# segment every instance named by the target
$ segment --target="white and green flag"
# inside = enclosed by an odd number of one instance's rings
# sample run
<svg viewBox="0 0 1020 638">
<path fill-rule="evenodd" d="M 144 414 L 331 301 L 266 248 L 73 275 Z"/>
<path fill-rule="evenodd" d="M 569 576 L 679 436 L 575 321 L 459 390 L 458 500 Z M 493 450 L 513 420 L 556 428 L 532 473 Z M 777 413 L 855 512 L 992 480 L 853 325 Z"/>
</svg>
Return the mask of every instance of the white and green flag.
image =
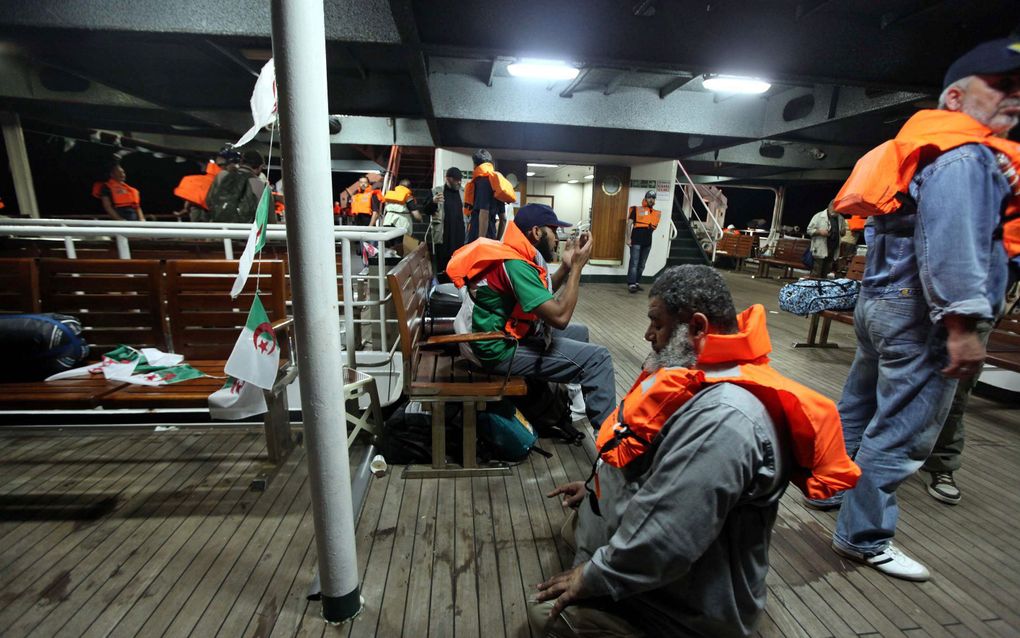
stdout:
<svg viewBox="0 0 1020 638">
<path fill-rule="evenodd" d="M 248 382 L 264 389 L 271 389 L 276 377 L 279 366 L 280 352 L 274 331 L 258 295 L 256 294 L 244 328 L 238 338 L 224 369 L 229 376 Z"/>
<path fill-rule="evenodd" d="M 236 298 L 243 289 L 246 283 L 255 257 L 264 247 L 266 240 L 266 226 L 268 222 L 270 208 L 272 207 L 272 196 L 270 187 L 267 185 L 264 189 L 256 210 L 255 219 L 250 230 L 245 248 L 239 260 L 238 273 L 230 293 L 232 298 Z"/>
<path fill-rule="evenodd" d="M 263 390 L 252 384 L 229 376 L 223 387 L 208 397 L 210 416 L 215 419 L 237 420 L 264 413 L 268 410 Z"/>
</svg>

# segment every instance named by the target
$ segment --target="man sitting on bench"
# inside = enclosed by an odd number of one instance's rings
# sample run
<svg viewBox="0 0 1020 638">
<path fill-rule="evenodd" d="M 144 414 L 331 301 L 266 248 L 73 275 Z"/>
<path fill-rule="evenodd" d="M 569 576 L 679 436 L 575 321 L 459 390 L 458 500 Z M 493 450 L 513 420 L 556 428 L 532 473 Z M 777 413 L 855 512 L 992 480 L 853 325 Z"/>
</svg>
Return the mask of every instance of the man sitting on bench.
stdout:
<svg viewBox="0 0 1020 638">
<path fill-rule="evenodd" d="M 589 343 L 587 326 L 569 323 L 578 298 L 581 271 L 589 258 L 592 244 L 587 234 L 568 242 L 563 252 L 560 267 L 549 277 L 547 264 L 554 258 L 557 245 L 556 229 L 571 225 L 559 220 L 551 207 L 530 203 L 519 210 L 513 222 L 508 224 L 502 241 L 480 238 L 459 249 L 450 260 L 446 272 L 455 285 L 468 288 L 468 296 L 455 323 L 459 332 L 502 332 L 506 337 L 476 341 L 462 347 L 463 355 L 490 374 L 532 377 L 559 383 L 577 383 L 581 385 L 589 421 L 595 427 L 608 416 L 615 403 L 615 378 L 610 354 L 605 347 Z"/>
</svg>

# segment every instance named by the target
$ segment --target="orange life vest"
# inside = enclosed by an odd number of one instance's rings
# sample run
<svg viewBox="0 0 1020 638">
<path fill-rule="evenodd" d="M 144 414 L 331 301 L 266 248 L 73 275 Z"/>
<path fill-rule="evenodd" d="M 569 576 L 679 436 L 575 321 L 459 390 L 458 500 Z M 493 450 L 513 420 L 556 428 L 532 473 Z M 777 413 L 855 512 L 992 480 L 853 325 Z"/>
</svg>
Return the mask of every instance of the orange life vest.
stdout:
<svg viewBox="0 0 1020 638">
<path fill-rule="evenodd" d="M 661 211 L 646 206 L 632 207 L 634 214 L 634 229 L 649 228 L 653 230 L 657 227 L 660 221 Z"/>
<path fill-rule="evenodd" d="M 852 232 L 856 232 L 863 231 L 865 227 L 866 221 L 864 217 L 859 215 L 851 215 L 847 220 L 847 225 L 848 229 Z"/>
<path fill-rule="evenodd" d="M 214 162 L 210 161 L 206 166 L 205 173 L 197 175 L 190 175 L 183 177 L 172 193 L 188 202 L 207 209 L 206 202 L 206 197 L 216 175 L 223 169 Z"/>
<path fill-rule="evenodd" d="M 136 210 L 140 210 L 140 194 L 138 190 L 124 183 L 111 178 L 104 182 L 97 182 L 93 184 L 92 195 L 98 199 L 102 199 L 104 186 L 108 187 L 111 195 L 112 204 L 114 208 L 132 208 Z"/>
<path fill-rule="evenodd" d="M 475 183 L 476 179 L 483 177 L 488 179 L 495 198 L 499 201 L 506 203 L 516 203 L 516 195 L 513 185 L 500 173 L 496 171 L 491 163 L 484 163 L 475 167 L 471 179 L 466 185 L 464 193 L 464 216 L 469 217 L 472 213 L 475 194 Z"/>
<path fill-rule="evenodd" d="M 547 270 L 536 263 L 537 251 L 512 220 L 507 225 L 502 241 L 480 238 L 460 248 L 454 252 L 446 268 L 446 273 L 458 288 L 468 285 L 471 291 L 471 283 L 491 266 L 509 260 L 520 260 L 535 268 L 542 282 L 547 283 Z M 514 307 L 504 327 L 504 332 L 518 340 L 529 334 L 533 325 L 538 321 L 538 317 L 533 313 L 524 312 L 518 301 Z"/>
<path fill-rule="evenodd" d="M 861 472 L 846 452 L 839 415 L 834 403 L 825 397 L 781 375 L 770 366 L 768 356 L 771 346 L 765 323 L 765 308 L 755 304 L 738 316 L 738 332 L 734 334 L 709 334 L 696 369 L 668 368 L 649 374 L 643 371 L 618 408 L 607 419 L 599 430 L 596 446 L 603 461 L 616 467 L 624 467 L 648 451 L 668 419 L 683 405 L 705 387 L 722 382 L 733 383 L 749 391 L 762 402 L 779 429 L 789 435 L 795 467 L 790 480 L 811 499 L 828 498 L 838 491 L 853 488 Z"/>
<path fill-rule="evenodd" d="M 385 202 L 389 203 L 406 204 L 408 200 L 412 199 L 413 195 L 410 189 L 399 184 L 396 188 L 386 192 L 382 199 Z"/>
<path fill-rule="evenodd" d="M 880 145 L 863 156 L 856 164 L 850 176 L 836 197 L 834 207 L 840 213 L 866 216 L 891 213 L 900 209 L 907 195 L 910 182 L 917 170 L 941 154 L 960 146 L 973 143 L 985 145 L 995 153 L 997 161 L 1012 190 L 1012 196 L 1007 203 L 1003 216 L 1003 240 L 1007 253 L 1011 258 L 1020 255 L 1020 144 L 993 135 L 991 130 L 965 113 L 940 110 L 921 110 L 906 122 L 895 138 Z"/>
<path fill-rule="evenodd" d="M 378 189 L 370 188 L 367 190 L 354 194 L 351 199 L 351 213 L 357 215 L 369 215 L 373 214 L 372 202 L 373 196 L 379 197 L 380 193 Z"/>
</svg>

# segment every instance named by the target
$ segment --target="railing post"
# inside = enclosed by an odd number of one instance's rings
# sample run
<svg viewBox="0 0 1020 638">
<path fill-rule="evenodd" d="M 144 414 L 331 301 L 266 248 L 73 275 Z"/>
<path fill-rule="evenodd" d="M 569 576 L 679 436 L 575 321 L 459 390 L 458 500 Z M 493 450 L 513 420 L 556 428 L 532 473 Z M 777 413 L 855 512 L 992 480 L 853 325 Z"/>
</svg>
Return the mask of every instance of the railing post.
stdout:
<svg viewBox="0 0 1020 638">
<path fill-rule="evenodd" d="M 272 27 L 276 82 L 282 137 L 284 178 L 287 184 L 288 206 L 295 210 L 286 227 L 291 270 L 303 416 L 314 527 L 322 589 L 322 615 L 328 623 L 339 623 L 357 616 L 362 608 L 356 555 L 354 518 L 346 430 L 346 411 L 342 392 L 337 389 L 344 379 L 340 345 L 339 307 L 332 216 L 324 213 L 332 207 L 331 163 L 329 147 L 324 9 L 322 0 L 271 0 Z M 343 277 L 349 281 L 349 270 Z"/>
</svg>

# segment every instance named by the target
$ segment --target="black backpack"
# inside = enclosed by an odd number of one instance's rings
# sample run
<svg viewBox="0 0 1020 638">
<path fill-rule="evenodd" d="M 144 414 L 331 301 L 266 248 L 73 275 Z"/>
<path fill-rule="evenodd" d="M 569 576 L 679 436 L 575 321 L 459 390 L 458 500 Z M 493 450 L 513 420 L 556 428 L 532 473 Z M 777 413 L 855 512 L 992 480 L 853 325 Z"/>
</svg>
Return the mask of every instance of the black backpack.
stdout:
<svg viewBox="0 0 1020 638">
<path fill-rule="evenodd" d="M 579 443 L 584 438 L 584 434 L 573 427 L 570 409 L 570 401 L 565 385 L 534 378 L 526 378 L 527 396 L 512 399 L 513 403 L 521 412 L 532 426 L 539 437 L 558 439 L 572 443 Z"/>
<path fill-rule="evenodd" d="M 81 336 L 82 328 L 78 319 L 66 315 L 49 313 L 45 314 L 28 314 L 0 315 L 0 350 L 5 356 L 5 364 L 0 370 L 0 381 L 39 381 L 51 375 L 75 367 L 88 357 L 89 347 Z"/>
<path fill-rule="evenodd" d="M 404 403 L 385 421 L 382 433 L 375 438 L 375 444 L 388 463 L 398 464 L 431 463 L 432 447 L 431 414 L 412 411 L 408 413 L 408 404 Z M 456 408 L 451 404 L 446 414 L 446 430 L 447 452 L 455 458 L 460 458 L 462 443 L 461 433 L 458 423 Z"/>
<path fill-rule="evenodd" d="M 257 179 L 252 172 L 242 169 L 235 171 L 225 170 L 218 175 L 207 195 L 206 202 L 209 213 L 209 218 L 212 222 L 229 223 L 253 223 L 261 192 L 257 195 L 252 186 L 252 180 Z"/>
</svg>

